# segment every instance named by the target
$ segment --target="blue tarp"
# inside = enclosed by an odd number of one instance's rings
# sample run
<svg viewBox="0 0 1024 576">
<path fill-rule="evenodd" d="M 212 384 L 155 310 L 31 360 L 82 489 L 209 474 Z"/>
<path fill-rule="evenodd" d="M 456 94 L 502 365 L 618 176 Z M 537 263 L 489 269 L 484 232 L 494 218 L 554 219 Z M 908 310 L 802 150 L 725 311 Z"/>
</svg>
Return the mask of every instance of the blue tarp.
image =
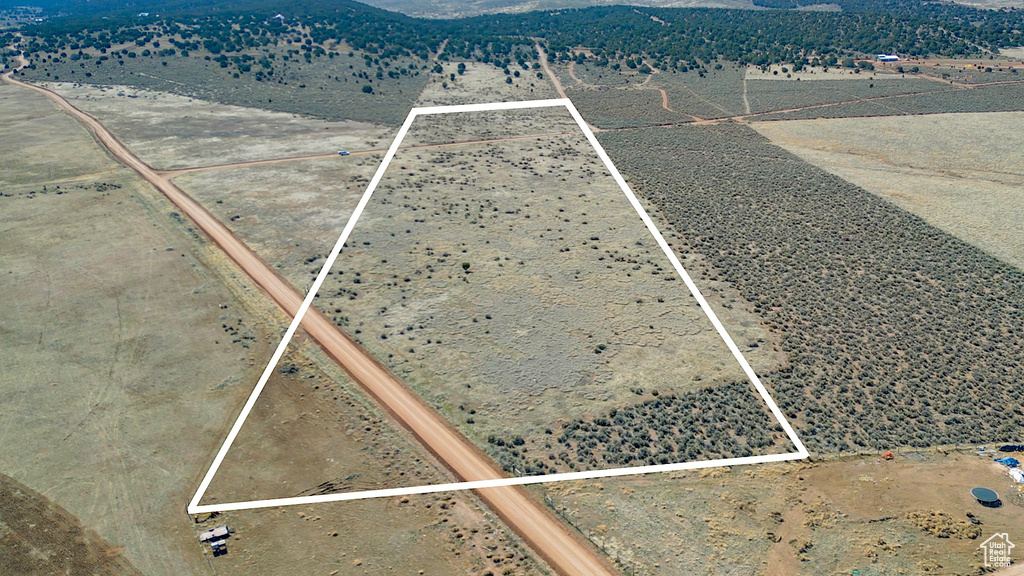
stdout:
<svg viewBox="0 0 1024 576">
<path fill-rule="evenodd" d="M 1021 464 L 1017 459 L 1010 457 L 1006 457 L 1002 458 L 997 458 L 993 461 L 1001 463 L 1009 467 L 1017 467 Z"/>
</svg>

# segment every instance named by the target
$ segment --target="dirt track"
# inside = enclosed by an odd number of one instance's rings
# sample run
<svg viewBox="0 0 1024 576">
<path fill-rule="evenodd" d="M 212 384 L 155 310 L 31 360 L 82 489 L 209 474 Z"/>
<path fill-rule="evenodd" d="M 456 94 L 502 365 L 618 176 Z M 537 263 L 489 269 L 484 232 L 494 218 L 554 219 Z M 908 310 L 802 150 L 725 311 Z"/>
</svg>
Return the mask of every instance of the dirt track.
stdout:
<svg viewBox="0 0 1024 576">
<path fill-rule="evenodd" d="M 461 480 L 469 481 L 499 478 L 505 475 L 484 453 L 458 432 L 438 413 L 426 405 L 402 383 L 318 311 L 311 309 L 303 319 L 302 326 L 356 381 L 410 431 Z M 298 292 L 198 203 L 173 184 L 168 176 L 157 172 L 143 162 L 118 140 L 96 119 L 79 110 L 55 93 L 13 79 L 13 72 L 2 76 L 6 81 L 41 93 L 85 125 L 114 157 L 134 170 L 164 194 L 212 240 L 289 315 L 294 316 L 304 297 Z M 477 494 L 484 501 L 543 558 L 559 573 L 568 576 L 596 576 L 618 574 L 608 560 L 520 487 L 500 487 L 477 490 Z"/>
</svg>

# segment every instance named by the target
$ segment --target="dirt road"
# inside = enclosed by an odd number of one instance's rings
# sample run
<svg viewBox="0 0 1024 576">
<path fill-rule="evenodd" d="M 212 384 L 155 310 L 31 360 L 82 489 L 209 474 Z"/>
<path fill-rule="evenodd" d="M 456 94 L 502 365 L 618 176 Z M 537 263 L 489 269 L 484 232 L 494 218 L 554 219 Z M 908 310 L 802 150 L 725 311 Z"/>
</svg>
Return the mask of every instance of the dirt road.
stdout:
<svg viewBox="0 0 1024 576">
<path fill-rule="evenodd" d="M 506 476 L 491 459 L 451 426 L 447 420 L 424 403 L 401 382 L 318 311 L 311 309 L 303 319 L 302 326 L 313 339 L 399 422 L 409 430 L 461 480 L 468 481 L 492 479 Z M 56 93 L 13 79 L 13 72 L 2 76 L 7 81 L 43 94 L 87 127 L 115 158 L 134 170 L 158 189 L 189 218 L 289 315 L 294 316 L 302 302 L 304 296 L 298 292 L 198 203 L 173 184 L 168 176 L 158 173 L 138 158 L 97 120 L 73 106 Z M 568 576 L 610 576 L 618 573 L 601 553 L 581 538 L 545 507 L 531 497 L 520 487 L 500 487 L 477 490 L 477 495 L 559 573 Z"/>
<path fill-rule="evenodd" d="M 550 78 L 559 96 L 559 97 L 569 99 L 558 77 L 554 74 L 549 65 L 546 53 L 538 41 L 535 46 L 539 56 L 539 59 L 545 74 Z"/>
</svg>

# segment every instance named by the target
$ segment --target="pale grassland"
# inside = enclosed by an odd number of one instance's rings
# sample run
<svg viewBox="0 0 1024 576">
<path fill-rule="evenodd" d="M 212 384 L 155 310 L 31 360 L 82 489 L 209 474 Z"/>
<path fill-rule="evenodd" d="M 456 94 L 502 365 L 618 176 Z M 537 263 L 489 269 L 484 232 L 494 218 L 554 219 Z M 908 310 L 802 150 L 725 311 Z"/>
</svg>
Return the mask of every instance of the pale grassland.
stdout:
<svg viewBox="0 0 1024 576">
<path fill-rule="evenodd" d="M 327 121 L 281 112 L 221 104 L 162 92 L 156 92 L 123 86 L 103 86 L 62 83 L 47 84 L 75 105 L 98 119 L 141 158 L 155 168 L 169 169 L 294 156 L 335 153 L 339 150 L 358 150 L 386 146 L 394 132 L 393 128 L 355 121 Z"/>
<path fill-rule="evenodd" d="M 1001 55 L 1011 59 L 1015 59 L 1024 60 L 1024 47 L 1019 47 L 1015 48 L 1004 48 L 999 51 Z"/>
<path fill-rule="evenodd" d="M 283 331 L 284 316 L 152 188 L 105 156 L 88 133 L 37 93 L 0 84 L 0 151 L 6 159 L 0 193 L 0 289 L 6 301 L 0 318 L 0 471 L 62 506 L 146 575 L 327 574 L 360 566 L 358 574 L 464 574 L 495 570 L 530 575 L 542 573 L 520 544 L 468 493 L 274 510 L 239 512 L 195 522 L 183 511 Z M 297 364 L 295 375 L 276 374 L 210 489 L 209 498 L 216 501 L 371 487 L 454 480 L 361 395 L 335 365 L 323 372 L 301 354 L 290 354 L 283 369 Z M 227 556 L 214 560 L 196 538 L 197 530 L 224 523 L 235 529 Z M 41 515 L 33 528 L 51 534 L 63 528 Z M 323 355 L 300 337 L 299 346 L 321 365 Z M 3 565 L 10 538 L 0 538 L 0 573 Z M 56 545 L 45 550 L 57 554 L 79 553 Z M 30 154 L 18 156 L 18 142 L 28 144 Z"/>
<path fill-rule="evenodd" d="M 117 167 L 101 153 L 86 132 L 39 94 L 0 85 L 0 143 L 31 143 L 31 155 L 5 155 L 4 175 L 20 184 L 1 188 L 0 207 L 0 289 L 6 301 L 0 317 L 0 469 L 59 504 L 116 547 L 146 575 L 205 573 L 205 564 L 194 545 L 193 528 L 181 512 L 200 468 L 205 466 L 226 418 L 246 391 L 254 360 L 264 355 L 262 331 L 207 262 L 206 246 L 173 219 L 171 207 L 126 169 Z M 220 327 L 230 322 L 233 336 Z"/>
<path fill-rule="evenodd" d="M 1024 182 L 1024 166 L 1020 161 L 1020 150 L 1024 149 L 1024 113 L 1018 112 L 986 113 L 774 122 L 752 124 L 760 133 L 796 155 L 896 204 L 944 230 L 1019 268 L 1024 269 L 1024 196 L 1020 192 Z"/>
<path fill-rule="evenodd" d="M 503 70 L 493 65 L 475 62 L 467 62 L 463 75 L 458 74 L 458 63 L 444 63 L 444 76 L 440 77 L 433 75 L 416 102 L 416 106 L 429 106 L 534 100 L 558 97 L 548 78 L 538 79 L 535 71 L 526 71 L 513 64 L 509 73 L 520 72 L 520 77 L 512 77 L 513 82 L 508 84 Z M 451 79 L 450 74 L 455 74 L 455 80 Z"/>
</svg>

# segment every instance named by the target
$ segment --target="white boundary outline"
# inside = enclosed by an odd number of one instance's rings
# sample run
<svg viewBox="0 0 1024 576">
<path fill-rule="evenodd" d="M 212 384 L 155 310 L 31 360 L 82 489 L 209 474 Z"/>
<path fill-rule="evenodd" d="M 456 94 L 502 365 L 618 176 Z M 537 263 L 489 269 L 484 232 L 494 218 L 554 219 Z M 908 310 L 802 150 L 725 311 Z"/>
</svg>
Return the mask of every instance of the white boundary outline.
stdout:
<svg viewBox="0 0 1024 576">
<path fill-rule="evenodd" d="M 569 98 L 543 100 L 413 108 L 402 125 L 339 238 L 310 289 L 253 391 L 241 411 L 187 509 L 188 513 L 193 514 L 396 496 L 586 479 L 803 459 L 809 456 L 805 447 L 661 234 Z M 380 181 L 416 117 L 424 115 L 553 107 L 566 107 L 578 125 L 703 310 L 797 450 L 790 453 L 588 471 L 385 489 L 207 505 L 199 503 L 279 361 Z"/>
</svg>

